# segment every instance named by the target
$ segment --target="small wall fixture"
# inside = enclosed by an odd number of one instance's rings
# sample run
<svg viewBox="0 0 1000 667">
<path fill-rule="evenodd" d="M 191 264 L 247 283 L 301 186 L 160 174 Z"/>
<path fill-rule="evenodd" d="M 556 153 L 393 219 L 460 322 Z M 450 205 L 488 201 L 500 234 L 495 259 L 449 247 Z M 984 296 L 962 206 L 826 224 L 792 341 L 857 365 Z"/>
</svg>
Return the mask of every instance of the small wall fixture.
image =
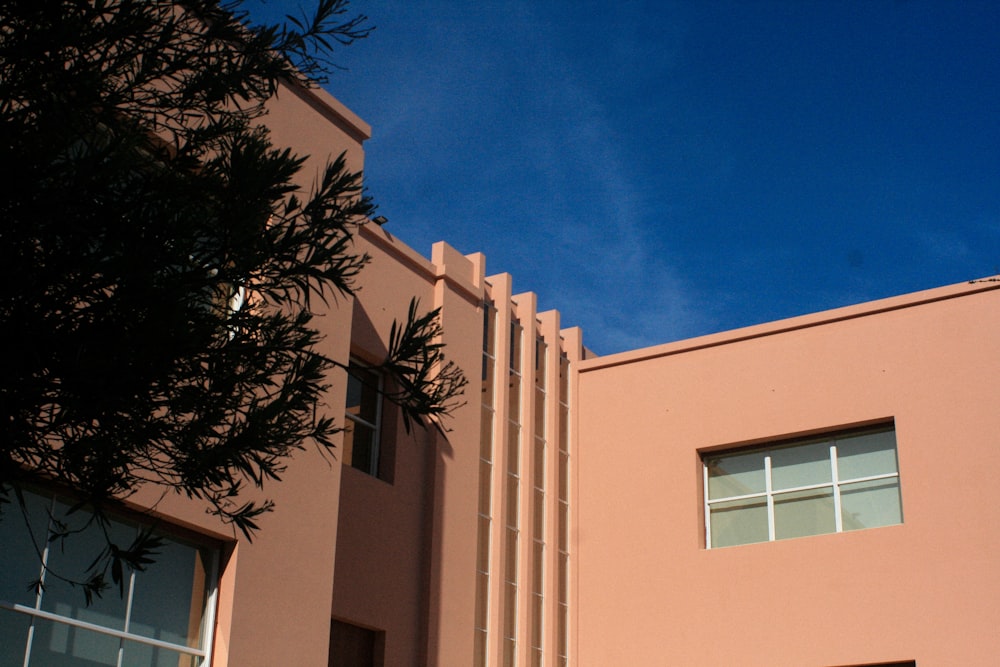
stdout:
<svg viewBox="0 0 1000 667">
<path fill-rule="evenodd" d="M 384 225 L 387 221 L 387 217 L 381 215 L 371 219 L 374 223 L 380 226 Z"/>
</svg>

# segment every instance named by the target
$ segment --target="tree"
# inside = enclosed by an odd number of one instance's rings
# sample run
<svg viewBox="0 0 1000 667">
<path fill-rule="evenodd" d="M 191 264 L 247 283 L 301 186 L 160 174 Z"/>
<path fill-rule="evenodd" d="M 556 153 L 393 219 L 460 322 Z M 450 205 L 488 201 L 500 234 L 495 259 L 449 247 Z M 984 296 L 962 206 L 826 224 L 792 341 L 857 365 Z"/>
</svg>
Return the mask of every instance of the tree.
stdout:
<svg viewBox="0 0 1000 667">
<path fill-rule="evenodd" d="M 252 26 L 237 3 L 212 0 L 4 0 L 0 5 L 0 155 L 9 193 L 0 204 L 0 280 L 0 332 L 9 345 L 0 367 L 0 500 L 18 497 L 23 485 L 43 481 L 75 489 L 81 506 L 103 522 L 105 509 L 150 483 L 204 502 L 209 511 L 251 537 L 271 503 L 247 501 L 241 491 L 280 478 L 287 455 L 312 443 L 327 452 L 339 427 L 321 408 L 328 374 L 337 363 L 316 350 L 319 335 L 311 323 L 313 303 L 349 293 L 367 258 L 352 251 L 351 234 L 375 211 L 358 174 L 347 171 L 343 155 L 327 167 L 314 191 L 302 194 L 292 181 L 304 158 L 272 144 L 260 118 L 281 81 L 308 87 L 329 68 L 333 47 L 365 37 L 370 30 L 365 16 L 347 16 L 347 0 L 320 0 L 314 17 L 292 17 L 281 26 Z M 465 381 L 459 369 L 443 358 L 436 312 L 421 314 L 414 302 L 405 322 L 395 327 L 385 366 L 395 380 L 391 394 L 408 423 L 432 421 L 455 406 Z M 84 584 L 87 592 L 100 591 L 109 568 L 142 567 L 155 541 L 109 546 Z"/>
</svg>

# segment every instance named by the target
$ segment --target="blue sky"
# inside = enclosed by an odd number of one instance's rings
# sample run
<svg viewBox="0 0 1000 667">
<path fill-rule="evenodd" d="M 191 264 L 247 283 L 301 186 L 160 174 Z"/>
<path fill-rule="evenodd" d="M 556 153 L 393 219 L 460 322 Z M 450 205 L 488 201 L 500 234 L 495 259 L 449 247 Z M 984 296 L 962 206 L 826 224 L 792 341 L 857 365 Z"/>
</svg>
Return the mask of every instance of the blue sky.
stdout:
<svg viewBox="0 0 1000 667">
<path fill-rule="evenodd" d="M 537 292 L 540 310 L 559 309 L 564 326 L 582 326 L 586 345 L 602 355 L 1000 273 L 1000 1 L 912 0 L 606 2 L 353 0 L 352 9 L 367 14 L 377 27 L 371 37 L 340 52 L 344 71 L 333 74 L 326 88 L 374 127 L 366 149 L 366 180 L 392 233 L 426 256 L 435 241 L 444 239 L 464 253 L 485 252 L 488 273 L 511 272 L 515 290 Z M 298 5 L 294 0 L 245 0 L 248 9 L 275 12 Z"/>
</svg>

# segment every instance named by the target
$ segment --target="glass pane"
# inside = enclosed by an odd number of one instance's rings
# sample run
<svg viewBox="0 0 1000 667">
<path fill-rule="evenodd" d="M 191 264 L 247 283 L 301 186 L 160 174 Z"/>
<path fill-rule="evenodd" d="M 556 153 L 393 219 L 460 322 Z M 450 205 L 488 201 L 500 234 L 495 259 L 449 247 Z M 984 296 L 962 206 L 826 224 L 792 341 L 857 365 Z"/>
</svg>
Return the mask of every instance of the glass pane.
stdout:
<svg viewBox="0 0 1000 667">
<path fill-rule="evenodd" d="M 534 489 L 533 510 L 532 535 L 534 539 L 543 540 L 544 536 L 545 494 L 538 489 Z"/>
<path fill-rule="evenodd" d="M 487 303 L 483 307 L 484 313 L 484 334 L 483 351 L 491 355 L 495 355 L 495 330 L 496 310 L 491 304 Z"/>
<path fill-rule="evenodd" d="M 533 457 L 533 464 L 534 486 L 540 488 L 545 488 L 546 484 L 545 475 L 545 466 L 546 448 L 544 440 L 534 440 Z"/>
<path fill-rule="evenodd" d="M 569 361 L 566 357 L 562 356 L 560 359 L 560 394 L 563 401 L 567 401 L 568 391 Z"/>
<path fill-rule="evenodd" d="M 559 515 L 558 519 L 559 523 L 558 528 L 558 547 L 560 551 L 568 551 L 569 522 L 568 519 L 568 504 L 564 502 L 560 502 L 558 506 Z"/>
<path fill-rule="evenodd" d="M 493 431 L 493 410 L 483 406 L 481 413 L 480 450 L 480 457 L 487 460 L 492 460 L 493 456 Z"/>
<path fill-rule="evenodd" d="M 489 567 L 490 534 L 491 524 L 491 520 L 481 515 L 478 519 L 477 552 L 477 569 L 484 572 L 489 572 Z"/>
<path fill-rule="evenodd" d="M 545 359 L 547 352 L 547 345 L 540 339 L 536 339 L 535 379 L 536 386 L 545 389 L 546 385 L 545 368 Z"/>
<path fill-rule="evenodd" d="M 569 485 L 568 481 L 569 473 L 569 455 L 560 450 L 558 460 L 558 490 L 559 500 L 568 501 L 569 497 Z"/>
<path fill-rule="evenodd" d="M 557 594 L 557 601 L 562 604 L 568 603 L 569 575 L 569 559 L 568 555 L 564 553 L 560 553 L 558 559 Z"/>
<path fill-rule="evenodd" d="M 507 450 L 507 471 L 517 475 L 519 471 L 520 453 L 520 430 L 516 423 L 512 422 L 509 424 Z"/>
<path fill-rule="evenodd" d="M 714 499 L 765 492 L 764 461 L 765 452 L 757 451 L 752 453 L 727 455 L 706 459 L 708 474 L 709 498 Z"/>
<path fill-rule="evenodd" d="M 164 543 L 155 557 L 155 563 L 147 567 L 146 571 L 136 573 L 129 632 L 193 648 L 200 647 L 203 615 L 208 595 L 208 574 L 211 570 L 211 553 L 171 538 L 164 538 Z"/>
<path fill-rule="evenodd" d="M 541 648 L 542 644 L 543 618 L 543 598 L 535 594 L 532 601 L 532 638 L 531 642 L 532 646 Z"/>
<path fill-rule="evenodd" d="M 371 427 L 351 420 L 346 420 L 344 435 L 344 443 L 343 462 L 357 469 L 370 474 L 375 474 L 377 471 L 374 460 L 375 432 Z"/>
<path fill-rule="evenodd" d="M 505 559 L 504 564 L 505 570 L 504 575 L 506 581 L 517 581 L 517 563 L 518 541 L 518 533 L 516 529 L 508 528 L 506 531 L 506 536 L 504 548 L 504 553 Z"/>
<path fill-rule="evenodd" d="M 521 377 L 511 372 L 508 381 L 508 418 L 513 422 L 520 423 L 520 416 L 521 412 L 520 399 Z"/>
<path fill-rule="evenodd" d="M 199 663 L 200 659 L 194 656 L 188 655 L 169 649 L 155 647 L 127 640 L 124 644 L 122 667 L 196 667 Z"/>
<path fill-rule="evenodd" d="M 483 358 L 482 400 L 481 401 L 484 405 L 493 406 L 494 399 L 495 383 L 494 377 L 495 373 L 495 364 L 494 360 L 485 356 Z"/>
<path fill-rule="evenodd" d="M 353 444 L 352 461 L 352 467 L 372 475 L 377 475 L 378 471 L 377 450 L 376 433 L 374 429 L 360 424 L 355 424 L 355 439 Z"/>
<path fill-rule="evenodd" d="M 516 476 L 508 474 L 507 477 L 506 500 L 506 511 L 507 513 L 506 522 L 508 526 L 519 526 L 519 516 L 518 512 L 519 504 L 518 500 L 519 486 L 519 481 Z"/>
<path fill-rule="evenodd" d="M 83 665 L 90 667 L 104 666 L 113 667 L 117 664 L 119 640 L 111 636 L 42 619 L 35 619 L 35 632 L 31 646 L 31 665 L 43 665 L 47 667 L 79 667 Z"/>
<path fill-rule="evenodd" d="M 753 498 L 743 500 L 715 503 L 710 506 L 711 544 L 712 548 L 767 541 L 769 539 L 767 506 L 765 498 Z"/>
<path fill-rule="evenodd" d="M 830 456 L 830 442 L 825 440 L 817 442 L 776 449 L 771 451 L 772 485 L 774 490 L 786 489 L 816 484 L 831 483 L 832 479 Z"/>
<path fill-rule="evenodd" d="M 492 487 L 491 483 L 492 467 L 491 462 L 480 459 L 479 466 L 479 480 L 478 513 L 488 516 L 491 516 L 491 501 Z"/>
<path fill-rule="evenodd" d="M 545 417 L 546 407 L 546 395 L 544 390 L 536 389 L 534 393 L 535 398 L 534 415 L 534 435 L 539 438 L 545 438 L 545 427 L 546 421 Z"/>
<path fill-rule="evenodd" d="M 47 537 L 49 499 L 30 492 L 24 492 L 25 507 L 24 513 L 12 489 L 8 495 L 10 502 L 3 505 L 0 520 L 0 584 L 0 599 L 33 607 L 36 597 L 33 582 L 39 578 L 41 571 L 41 560 L 39 554 L 44 547 Z"/>
<path fill-rule="evenodd" d="M 505 618 L 504 633 L 505 637 L 514 637 L 516 632 L 517 608 L 517 584 L 509 583 L 504 584 L 504 620 Z"/>
<path fill-rule="evenodd" d="M 544 544 L 539 542 L 533 542 L 533 560 L 532 565 L 533 569 L 532 584 L 532 592 L 540 594 L 543 590 L 544 570 Z"/>
<path fill-rule="evenodd" d="M 355 422 L 346 418 L 343 427 L 343 439 L 342 450 L 340 455 L 341 461 L 344 465 L 352 465 L 353 458 L 354 438 L 354 426 Z"/>
<path fill-rule="evenodd" d="M 54 518 L 68 531 L 74 531 L 63 539 L 58 539 L 49 545 L 48 565 L 51 570 L 66 578 L 76 581 L 86 581 L 88 577 L 87 567 L 108 547 L 102 530 L 93 519 L 93 515 L 82 509 L 68 515 L 69 506 L 57 501 L 54 511 Z M 126 567 L 124 589 L 120 595 L 117 585 L 111 583 L 110 569 L 107 575 L 107 582 L 110 586 L 100 598 L 95 597 L 88 607 L 82 591 L 47 573 L 42 601 L 42 609 L 64 616 L 123 631 L 124 627 L 129 572 Z M 137 532 L 135 527 L 118 521 L 110 521 L 108 533 L 112 542 L 122 548 L 127 548 L 132 544 Z"/>
<path fill-rule="evenodd" d="M 503 665 L 505 667 L 516 667 L 516 640 L 508 638 L 504 640 Z"/>
<path fill-rule="evenodd" d="M 30 617 L 0 608 L 0 667 L 22 667 L 23 663 L 28 631 L 31 621 Z"/>
<path fill-rule="evenodd" d="M 346 408 L 348 413 L 357 416 L 371 424 L 375 424 L 377 416 L 379 381 L 379 374 L 352 363 L 349 367 Z"/>
<path fill-rule="evenodd" d="M 484 572 L 478 572 L 477 577 L 475 624 L 477 628 L 486 630 L 488 621 L 488 599 L 489 575 Z"/>
<path fill-rule="evenodd" d="M 901 503 L 898 477 L 841 485 L 841 496 L 842 520 L 844 531 L 897 524 L 902 523 Z"/>
<path fill-rule="evenodd" d="M 832 487 L 774 495 L 775 539 L 782 539 L 836 532 Z"/>
<path fill-rule="evenodd" d="M 898 472 L 895 435 L 893 429 L 879 432 L 859 434 L 851 437 L 838 438 L 836 442 L 837 450 L 839 479 L 843 481 L 868 476 Z"/>
<path fill-rule="evenodd" d="M 349 413 L 357 415 L 362 401 L 362 380 L 357 376 L 358 370 L 353 364 L 349 366 L 347 381 L 347 389 L 346 408 Z"/>
<path fill-rule="evenodd" d="M 522 329 L 520 325 L 517 321 L 512 321 L 510 329 L 510 366 L 511 370 L 520 373 L 521 367 L 521 337 Z"/>
<path fill-rule="evenodd" d="M 474 641 L 474 667 L 485 667 L 486 663 L 487 641 L 487 634 L 485 629 L 476 631 Z"/>
<path fill-rule="evenodd" d="M 568 408 L 564 405 L 560 405 L 559 412 L 559 447 L 560 451 L 568 452 Z"/>
<path fill-rule="evenodd" d="M 564 604 L 560 604 L 558 608 L 557 631 L 557 643 L 556 647 L 560 657 L 568 656 L 568 606 Z M 566 664 L 564 660 L 561 664 Z"/>
</svg>

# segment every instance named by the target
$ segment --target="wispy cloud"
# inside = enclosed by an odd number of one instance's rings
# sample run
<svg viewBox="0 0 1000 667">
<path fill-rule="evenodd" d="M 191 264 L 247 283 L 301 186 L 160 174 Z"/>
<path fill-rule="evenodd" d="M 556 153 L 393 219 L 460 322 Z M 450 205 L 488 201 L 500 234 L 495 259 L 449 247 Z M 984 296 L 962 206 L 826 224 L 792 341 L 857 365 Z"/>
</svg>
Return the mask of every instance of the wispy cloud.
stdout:
<svg viewBox="0 0 1000 667">
<path fill-rule="evenodd" d="M 541 248 L 535 253 L 546 268 L 539 274 L 545 285 L 526 287 L 540 291 L 543 304 L 560 309 L 568 323 L 584 327 L 585 340 L 601 354 L 654 344 L 688 335 L 704 326 L 706 317 L 693 292 L 663 259 L 651 252 L 650 216 L 644 209 L 642 191 L 630 166 L 636 162 L 620 139 L 623 129 L 616 126 L 593 90 L 584 85 L 571 63 L 552 40 L 537 38 L 523 46 L 532 51 L 529 61 L 536 63 L 534 91 L 543 97 L 543 107 L 539 113 L 553 116 L 522 137 L 521 146 L 530 151 L 530 160 L 545 185 L 545 198 L 537 214 L 537 224 L 551 226 L 552 246 Z M 532 244 L 532 238 L 514 239 L 506 242 Z"/>
</svg>

